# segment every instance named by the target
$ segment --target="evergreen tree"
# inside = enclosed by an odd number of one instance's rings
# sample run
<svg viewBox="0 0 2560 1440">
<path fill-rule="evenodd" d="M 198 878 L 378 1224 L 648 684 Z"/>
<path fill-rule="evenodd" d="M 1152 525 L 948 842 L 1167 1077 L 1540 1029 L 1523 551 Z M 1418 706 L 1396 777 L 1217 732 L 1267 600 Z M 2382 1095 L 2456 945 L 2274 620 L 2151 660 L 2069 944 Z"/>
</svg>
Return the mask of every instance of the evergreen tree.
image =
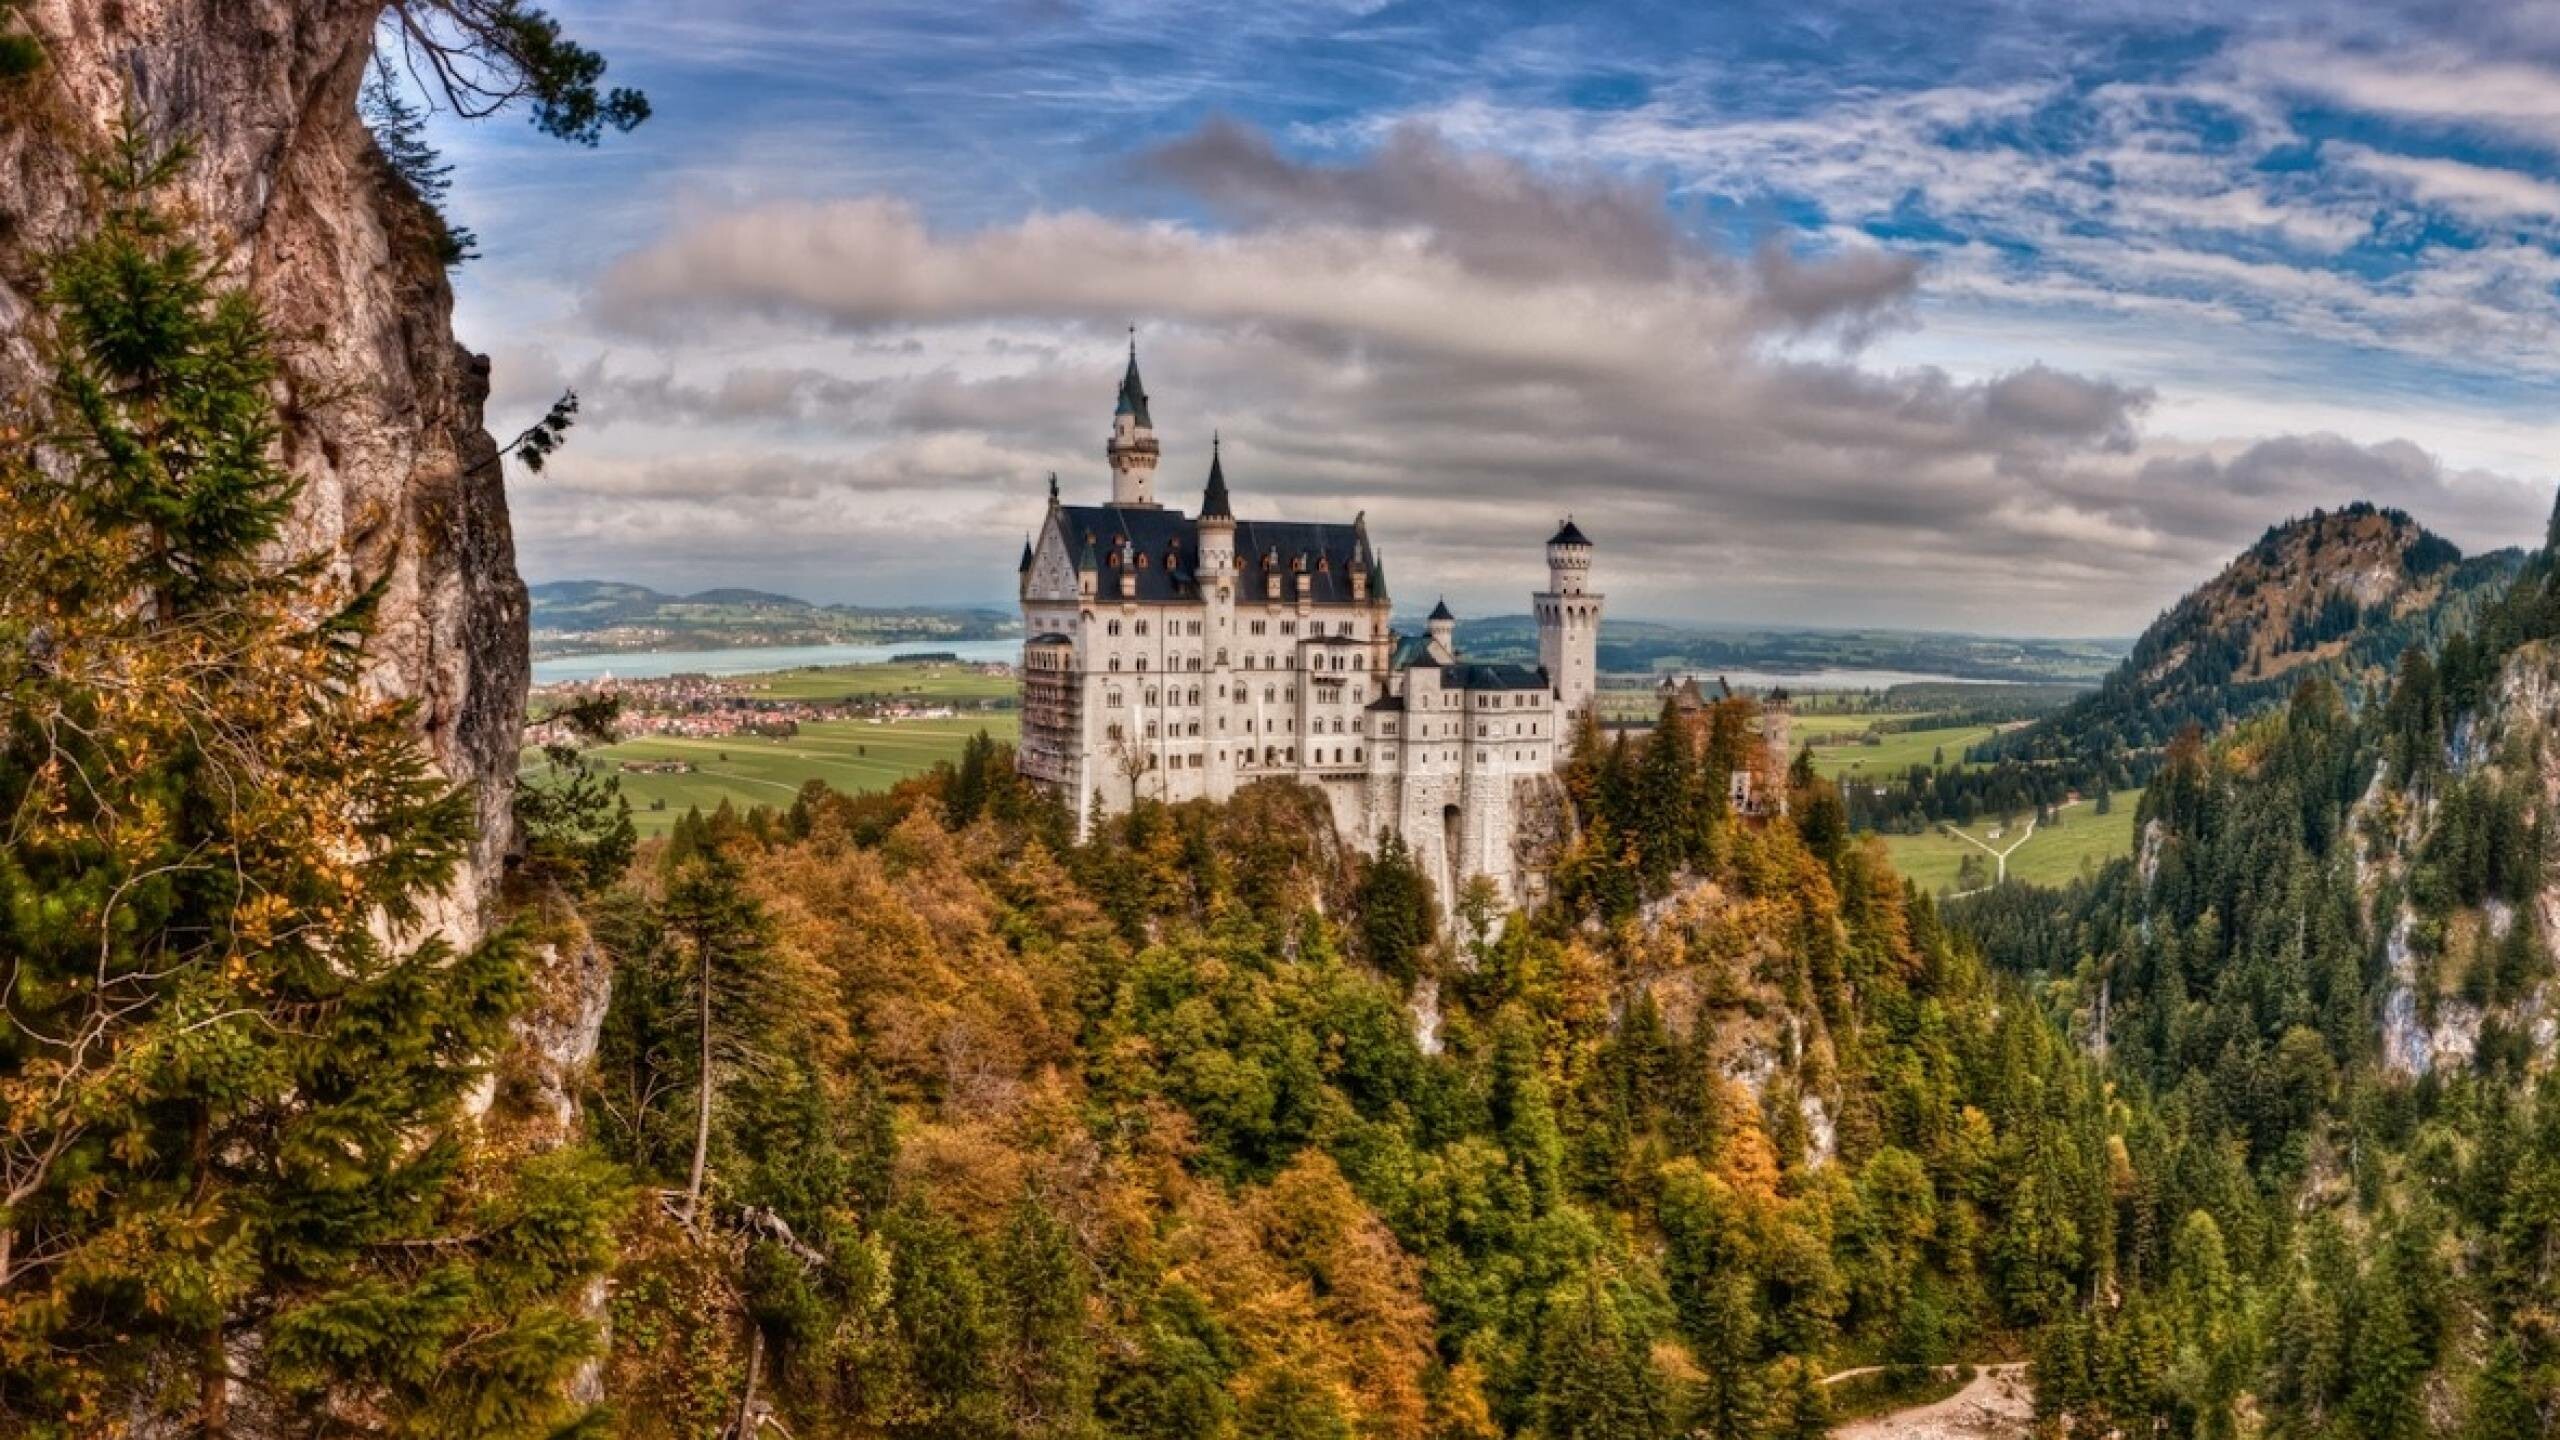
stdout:
<svg viewBox="0 0 2560 1440">
<path fill-rule="evenodd" d="M 1540 1349 L 1538 1387 L 1540 1434 L 1548 1440 L 1658 1440 L 1673 1433 L 1670 1397 L 1654 1367 L 1643 1336 L 1632 1331 L 1596 1272 L 1551 1305 Z"/>
<path fill-rule="evenodd" d="M 38 442 L 0 442 L 0 652 L 21 657 L 0 685 L 0 952 L 12 960 L 0 1076 L 0 1416 L 15 1433 L 91 1433 L 137 1423 L 221 1435 L 243 1402 L 316 1432 L 349 1396 L 382 1425 L 418 1435 L 549 1435 L 578 1418 L 563 1382 L 593 1344 L 577 1295 L 602 1259 L 613 1198 L 606 1174 L 578 1151 L 512 1163 L 481 1140 L 463 1105 L 525 993 L 521 948 L 511 933 L 458 949 L 424 923 L 469 841 L 470 798 L 437 780 L 415 742 L 411 707 L 369 698 L 362 682 L 373 594 L 336 589 L 318 563 L 272 560 L 295 488 L 277 461 L 272 349 L 246 296 L 217 288 L 214 268 L 156 202 L 187 160 L 126 129 L 96 171 L 104 221 L 52 263 L 47 290 L 56 378 Z"/>
</svg>

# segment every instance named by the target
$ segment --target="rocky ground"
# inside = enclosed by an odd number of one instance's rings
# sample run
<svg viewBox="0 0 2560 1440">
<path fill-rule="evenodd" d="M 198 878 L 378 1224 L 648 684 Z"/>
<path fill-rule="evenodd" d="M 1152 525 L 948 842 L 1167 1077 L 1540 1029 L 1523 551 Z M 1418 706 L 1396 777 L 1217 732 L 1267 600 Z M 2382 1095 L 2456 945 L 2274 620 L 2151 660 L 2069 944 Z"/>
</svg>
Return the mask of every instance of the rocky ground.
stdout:
<svg viewBox="0 0 2560 1440">
<path fill-rule="evenodd" d="M 1954 1395 L 1932 1403 L 1852 1422 L 1835 1429 L 1835 1440 L 2021 1440 L 2028 1435 L 2033 1416 L 2033 1393 L 2024 1362 L 1983 1367 L 1969 1384 Z"/>
</svg>

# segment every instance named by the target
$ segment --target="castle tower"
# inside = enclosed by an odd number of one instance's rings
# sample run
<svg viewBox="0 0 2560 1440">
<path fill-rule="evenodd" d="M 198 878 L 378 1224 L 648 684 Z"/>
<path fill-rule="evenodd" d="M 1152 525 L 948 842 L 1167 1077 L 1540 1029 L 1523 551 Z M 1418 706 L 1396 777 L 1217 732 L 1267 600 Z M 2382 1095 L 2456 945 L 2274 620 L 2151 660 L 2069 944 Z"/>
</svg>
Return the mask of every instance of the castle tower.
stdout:
<svg viewBox="0 0 2560 1440">
<path fill-rule="evenodd" d="M 1550 588 L 1533 596 L 1539 635 L 1539 658 L 1559 703 L 1559 733 L 1568 735 L 1591 704 L 1596 687 L 1596 643 L 1604 596 L 1588 591 L 1593 545 L 1568 516 L 1546 544 Z"/>
<path fill-rule="evenodd" d="M 1427 620 L 1427 631 L 1434 656 L 1444 664 L 1454 661 L 1456 654 L 1454 646 L 1454 633 L 1455 617 L 1443 599 L 1436 603 Z"/>
<path fill-rule="evenodd" d="M 1221 442 L 1213 431 L 1213 457 L 1198 518 L 1198 569 L 1205 589 L 1212 580 L 1224 580 L 1233 574 L 1235 521 L 1222 465 Z"/>
<path fill-rule="evenodd" d="M 1131 508 L 1157 508 L 1152 491 L 1153 477 L 1159 456 L 1159 447 L 1148 411 L 1148 403 L 1138 371 L 1133 331 L 1126 371 L 1121 385 L 1106 455 L 1113 474 L 1112 505 Z"/>
</svg>

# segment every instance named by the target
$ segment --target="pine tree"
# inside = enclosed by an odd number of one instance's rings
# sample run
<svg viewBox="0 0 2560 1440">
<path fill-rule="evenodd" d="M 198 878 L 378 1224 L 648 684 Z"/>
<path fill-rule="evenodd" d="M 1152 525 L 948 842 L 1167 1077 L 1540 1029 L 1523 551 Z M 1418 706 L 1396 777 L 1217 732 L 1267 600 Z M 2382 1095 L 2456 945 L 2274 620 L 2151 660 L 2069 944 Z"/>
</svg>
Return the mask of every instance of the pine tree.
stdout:
<svg viewBox="0 0 2560 1440">
<path fill-rule="evenodd" d="M 477 237 L 468 229 L 452 225 L 441 212 L 450 190 L 451 166 L 425 138 L 426 114 L 405 95 L 386 54 L 378 54 L 359 97 L 359 109 L 388 168 L 416 194 L 434 220 L 440 261 L 449 269 L 477 256 Z"/>
<path fill-rule="evenodd" d="M 241 1400 L 315 1430 L 332 1398 L 356 1394 L 381 1423 L 421 1435 L 548 1435 L 577 1417 L 562 1384 L 594 1342 L 574 1297 L 602 1260 L 613 1199 L 605 1173 L 577 1151 L 511 1164 L 478 1142 L 463 1102 L 525 995 L 521 948 L 509 933 L 458 949 L 424 923 L 469 842 L 470 798 L 437 779 L 415 741 L 410 707 L 369 697 L 362 682 L 373 595 L 337 588 L 317 563 L 271 560 L 295 487 L 275 458 L 274 359 L 254 308 L 184 236 L 155 198 L 187 162 L 126 129 L 95 173 L 108 207 L 96 232 L 54 260 L 46 292 L 56 379 L 38 443 L 0 443 L 0 652 L 23 658 L 0 684 L 0 951 L 13 962 L 0 1063 L 0 1427 L 83 1434 L 140 1420 L 221 1435 Z"/>
<path fill-rule="evenodd" d="M 1391 830 L 1380 833 L 1377 853 L 1362 866 L 1359 902 L 1360 930 L 1365 956 L 1374 968 L 1408 986 L 1419 976 L 1421 960 L 1434 939 L 1436 912 L 1430 883 L 1400 835 Z"/>
<path fill-rule="evenodd" d="M 1673 1432 L 1669 1394 L 1653 1367 L 1643 1335 L 1632 1333 L 1600 1277 L 1594 1272 L 1577 1288 L 1551 1304 L 1540 1347 L 1537 1391 L 1541 1435 L 1548 1440 L 1656 1440 Z"/>
</svg>

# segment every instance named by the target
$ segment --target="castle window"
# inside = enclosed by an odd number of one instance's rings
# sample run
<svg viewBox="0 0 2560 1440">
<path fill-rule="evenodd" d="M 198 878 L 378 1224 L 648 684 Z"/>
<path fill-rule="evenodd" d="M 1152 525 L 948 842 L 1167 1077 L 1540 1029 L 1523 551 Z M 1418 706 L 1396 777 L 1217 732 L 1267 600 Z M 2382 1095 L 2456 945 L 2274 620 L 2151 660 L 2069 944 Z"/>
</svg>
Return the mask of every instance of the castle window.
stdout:
<svg viewBox="0 0 2560 1440">
<path fill-rule="evenodd" d="M 1364 752 L 1362 747 L 1355 747 L 1353 751 L 1353 759 L 1355 763 L 1361 763 L 1364 759 Z"/>
<path fill-rule="evenodd" d="M 1115 688 L 1107 692 L 1107 703 L 1110 707 L 1117 708 L 1124 704 L 1123 692 Z"/>
<path fill-rule="evenodd" d="M 1122 658 L 1116 655 L 1109 657 L 1108 665 L 1110 670 L 1114 672 L 1120 671 L 1122 667 Z"/>
<path fill-rule="evenodd" d="M 1187 622 L 1186 633 L 1190 636 L 1196 637 L 1202 635 L 1202 627 L 1201 622 L 1195 620 Z"/>
<path fill-rule="evenodd" d="M 1281 620 L 1279 627 L 1280 635 L 1287 636 L 1294 635 L 1296 631 L 1296 622 L 1292 620 Z"/>
<path fill-rule="evenodd" d="M 1195 653 L 1189 657 L 1189 670 L 1196 672 L 1202 670 L 1202 658 L 1199 654 Z"/>
<path fill-rule="evenodd" d="M 1201 692 L 1196 686 L 1187 691 L 1187 704 L 1197 707 L 1201 702 Z"/>
<path fill-rule="evenodd" d="M 1107 622 L 1106 629 L 1107 635 L 1118 637 L 1122 632 L 1122 621 L 1114 619 Z"/>
<path fill-rule="evenodd" d="M 1140 619 L 1135 622 L 1135 634 L 1142 636 L 1149 634 L 1149 626 L 1150 622 L 1144 619 Z"/>
<path fill-rule="evenodd" d="M 1135 657 L 1134 662 L 1134 667 L 1137 671 L 1144 672 L 1148 667 L 1148 657 L 1142 654 Z"/>
<path fill-rule="evenodd" d="M 1147 764 L 1147 769 L 1152 770 L 1158 769 L 1159 757 L 1151 752 L 1146 756 Z"/>
<path fill-rule="evenodd" d="M 1267 621 L 1258 619 L 1250 622 L 1250 633 L 1254 635 L 1264 635 L 1267 630 Z"/>
<path fill-rule="evenodd" d="M 1150 719 L 1145 726 L 1145 737 L 1149 739 L 1158 738 L 1158 723 Z"/>
<path fill-rule="evenodd" d="M 1365 657 L 1360 655 L 1354 655 L 1352 658 L 1352 670 L 1359 671 L 1365 669 Z"/>
<path fill-rule="evenodd" d="M 1122 726 L 1116 721 L 1107 726 L 1107 738 L 1113 741 L 1117 741 L 1123 738 Z"/>
<path fill-rule="evenodd" d="M 1247 670 L 1256 669 L 1256 656 L 1248 651 L 1243 657 L 1243 668 Z"/>
<path fill-rule="evenodd" d="M 1216 665 L 1222 668 L 1226 667 L 1228 663 L 1228 653 L 1226 649 L 1221 648 L 1216 651 Z M 1222 699 L 1224 692 L 1222 688 L 1220 692 Z"/>
<path fill-rule="evenodd" d="M 1270 686 L 1264 686 L 1263 699 L 1265 704 L 1275 703 L 1276 695 L 1275 688 Z"/>
</svg>

